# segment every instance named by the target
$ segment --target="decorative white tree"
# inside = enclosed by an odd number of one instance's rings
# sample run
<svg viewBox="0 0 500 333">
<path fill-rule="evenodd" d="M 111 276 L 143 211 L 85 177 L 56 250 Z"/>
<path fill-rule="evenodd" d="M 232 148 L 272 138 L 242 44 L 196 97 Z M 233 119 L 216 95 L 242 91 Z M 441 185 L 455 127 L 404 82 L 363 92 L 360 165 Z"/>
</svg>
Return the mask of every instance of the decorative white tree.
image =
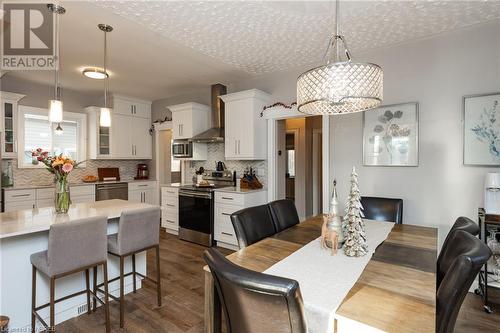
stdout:
<svg viewBox="0 0 500 333">
<path fill-rule="evenodd" d="M 364 223 L 362 219 L 364 216 L 362 211 L 363 209 L 360 199 L 361 198 L 358 186 L 358 176 L 354 166 L 351 175 L 351 187 L 346 206 L 343 226 L 345 239 L 344 252 L 347 256 L 353 256 L 357 257 L 366 255 L 368 251 L 364 227 Z"/>
</svg>

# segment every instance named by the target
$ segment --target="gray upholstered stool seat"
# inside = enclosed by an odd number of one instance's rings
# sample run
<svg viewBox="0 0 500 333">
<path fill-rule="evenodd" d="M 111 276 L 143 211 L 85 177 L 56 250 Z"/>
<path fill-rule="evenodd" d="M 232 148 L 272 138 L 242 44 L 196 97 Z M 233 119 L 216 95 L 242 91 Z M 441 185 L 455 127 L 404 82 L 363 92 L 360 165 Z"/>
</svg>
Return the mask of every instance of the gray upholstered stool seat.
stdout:
<svg viewBox="0 0 500 333">
<path fill-rule="evenodd" d="M 129 275 L 133 275 L 133 291 L 136 292 L 136 277 L 137 275 L 156 284 L 157 288 L 157 296 L 158 306 L 161 306 L 161 286 L 159 256 L 159 236 L 161 211 L 159 207 L 150 207 L 123 212 L 120 217 L 117 234 L 108 235 L 107 241 L 108 247 L 108 253 L 119 257 L 120 265 L 120 276 L 109 280 L 110 283 L 120 279 L 120 296 L 116 297 L 112 295 L 108 296 L 120 303 L 120 327 L 124 327 L 124 278 Z M 135 254 L 153 248 L 156 250 L 156 281 L 140 273 L 136 272 L 135 261 Z M 124 259 L 128 256 L 132 256 L 132 272 L 124 274 Z M 98 284 L 95 291 L 104 292 L 98 288 L 104 284 Z"/>
<path fill-rule="evenodd" d="M 98 296 L 90 290 L 89 269 L 102 265 L 107 294 L 107 248 L 106 244 L 107 226 L 107 217 L 93 217 L 65 223 L 55 224 L 49 228 L 48 250 L 35 253 L 30 256 L 32 267 L 32 297 L 31 328 L 34 333 L 37 318 L 43 324 L 48 331 L 55 332 L 55 302 L 87 293 L 87 306 L 89 315 L 91 308 L 90 301 L 91 293 L 95 302 L 99 301 L 105 307 L 106 315 L 106 332 L 110 332 L 108 299 L 107 295 L 103 302 Z M 55 300 L 55 279 L 85 271 L 86 289 Z M 37 271 L 50 278 L 50 303 L 36 307 L 36 281 Z M 37 312 L 48 306 L 50 307 L 50 321 L 49 326 Z"/>
</svg>

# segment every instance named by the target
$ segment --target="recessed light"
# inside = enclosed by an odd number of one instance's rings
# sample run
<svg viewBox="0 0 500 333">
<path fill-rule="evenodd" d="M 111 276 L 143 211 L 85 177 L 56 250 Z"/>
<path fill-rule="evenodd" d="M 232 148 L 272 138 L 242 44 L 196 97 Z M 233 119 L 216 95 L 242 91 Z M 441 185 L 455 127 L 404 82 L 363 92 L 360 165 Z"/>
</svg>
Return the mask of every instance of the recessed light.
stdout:
<svg viewBox="0 0 500 333">
<path fill-rule="evenodd" d="M 89 78 L 101 80 L 104 79 L 109 76 L 103 69 L 99 68 L 85 68 L 82 70 L 82 74 L 87 77 Z"/>
</svg>

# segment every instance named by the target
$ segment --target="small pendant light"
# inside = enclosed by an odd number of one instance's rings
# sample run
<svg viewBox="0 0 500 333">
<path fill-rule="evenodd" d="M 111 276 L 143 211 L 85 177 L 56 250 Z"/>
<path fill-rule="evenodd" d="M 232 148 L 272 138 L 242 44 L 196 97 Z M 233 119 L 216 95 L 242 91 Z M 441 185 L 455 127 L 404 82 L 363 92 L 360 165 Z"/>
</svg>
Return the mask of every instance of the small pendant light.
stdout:
<svg viewBox="0 0 500 333">
<path fill-rule="evenodd" d="M 98 28 L 104 32 L 104 52 L 103 69 L 105 74 L 104 83 L 104 107 L 100 108 L 100 127 L 111 127 L 111 110 L 107 106 L 107 96 L 108 82 L 109 76 L 107 72 L 106 64 L 107 56 L 107 33 L 112 31 L 114 27 L 104 24 L 98 24 Z"/>
<path fill-rule="evenodd" d="M 63 120 L 63 104 L 61 100 L 59 82 L 60 53 L 59 48 L 59 16 L 65 13 L 66 11 L 63 7 L 56 4 L 48 4 L 47 6 L 50 11 L 55 15 L 55 33 L 54 48 L 55 52 L 54 61 L 55 65 L 54 78 L 55 81 L 54 86 L 54 99 L 49 100 L 49 121 L 52 123 L 58 123 L 58 128 L 60 128 L 62 134 L 62 129 L 60 124 Z"/>
</svg>

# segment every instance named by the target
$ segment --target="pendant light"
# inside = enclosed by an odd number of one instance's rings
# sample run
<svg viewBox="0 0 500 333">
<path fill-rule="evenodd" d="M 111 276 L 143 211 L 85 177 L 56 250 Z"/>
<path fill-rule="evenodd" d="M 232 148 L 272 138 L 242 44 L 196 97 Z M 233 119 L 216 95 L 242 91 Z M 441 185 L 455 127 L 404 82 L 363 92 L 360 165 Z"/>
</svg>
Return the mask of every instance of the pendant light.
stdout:
<svg viewBox="0 0 500 333">
<path fill-rule="evenodd" d="M 104 107 L 100 108 L 100 127 L 111 127 L 111 110 L 107 106 L 107 98 L 108 82 L 109 76 L 107 72 L 106 64 L 107 56 L 107 33 L 112 31 L 114 29 L 110 26 L 105 24 L 98 24 L 98 28 L 104 32 L 104 51 L 103 70 L 105 74 L 104 83 Z"/>
<path fill-rule="evenodd" d="M 61 6 L 56 4 L 48 4 L 47 7 L 52 12 L 55 17 L 55 33 L 54 48 L 55 52 L 54 61 L 55 66 L 54 77 L 54 99 L 49 100 L 49 121 L 52 123 L 58 123 L 58 128 L 60 129 L 60 133 L 56 132 L 58 134 L 62 134 L 62 129 L 60 124 L 63 120 L 63 104 L 61 100 L 59 82 L 60 53 L 59 46 L 59 16 L 63 14 L 67 11 Z"/>
<path fill-rule="evenodd" d="M 374 108 L 381 104 L 383 92 L 383 71 L 378 65 L 370 63 L 356 62 L 352 60 L 344 37 L 341 33 L 339 15 L 340 0 L 337 0 L 335 12 L 336 25 L 334 34 L 330 39 L 325 55 L 328 59 L 326 65 L 314 68 L 301 74 L 297 80 L 297 103 L 299 111 L 308 114 L 331 115 L 359 112 Z M 341 47 L 344 51 L 345 59 L 340 56 Z"/>
</svg>

